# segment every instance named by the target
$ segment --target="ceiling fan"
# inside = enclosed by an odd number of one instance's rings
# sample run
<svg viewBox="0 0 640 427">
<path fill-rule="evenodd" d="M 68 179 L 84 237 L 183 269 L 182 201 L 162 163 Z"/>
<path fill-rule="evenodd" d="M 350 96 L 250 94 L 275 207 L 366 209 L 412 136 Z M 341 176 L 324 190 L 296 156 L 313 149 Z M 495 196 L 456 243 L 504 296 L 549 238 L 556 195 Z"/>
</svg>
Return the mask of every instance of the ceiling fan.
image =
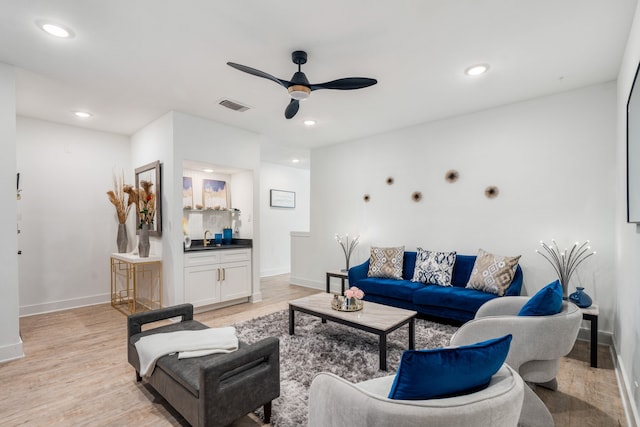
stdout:
<svg viewBox="0 0 640 427">
<path fill-rule="evenodd" d="M 294 73 L 290 81 L 277 78 L 265 72 L 243 65 L 227 61 L 227 65 L 249 74 L 271 80 L 287 89 L 291 98 L 290 102 L 285 110 L 285 117 L 289 119 L 293 118 L 299 110 L 299 101 L 308 98 L 312 90 L 327 89 L 348 90 L 359 89 L 371 86 L 377 83 L 376 79 L 357 77 L 343 78 L 319 84 L 310 84 L 306 76 L 301 70 L 301 65 L 307 63 L 307 53 L 303 51 L 295 51 L 291 54 L 293 63 L 298 65 L 298 71 Z"/>
</svg>

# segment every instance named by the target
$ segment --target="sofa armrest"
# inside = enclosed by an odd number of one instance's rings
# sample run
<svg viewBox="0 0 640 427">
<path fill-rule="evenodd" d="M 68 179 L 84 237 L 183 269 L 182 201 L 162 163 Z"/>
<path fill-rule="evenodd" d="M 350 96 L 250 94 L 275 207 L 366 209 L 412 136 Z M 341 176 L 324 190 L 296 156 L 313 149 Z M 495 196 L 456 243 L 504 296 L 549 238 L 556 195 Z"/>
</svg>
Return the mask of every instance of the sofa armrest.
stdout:
<svg viewBox="0 0 640 427">
<path fill-rule="evenodd" d="M 175 306 L 157 309 L 151 311 L 133 314 L 128 316 L 127 320 L 128 340 L 134 335 L 140 333 L 144 324 L 152 323 L 157 321 L 164 320 L 180 316 L 182 317 L 181 321 L 193 320 L 193 308 L 192 304 L 182 304 Z"/>
<path fill-rule="evenodd" d="M 268 337 L 256 343 L 242 347 L 238 350 L 212 359 L 200 367 L 199 378 L 200 389 L 199 410 L 204 419 L 214 419 L 222 425 L 231 424 L 236 418 L 223 419 L 226 414 L 248 413 L 278 397 L 280 392 L 279 338 L 275 337 Z M 211 406 L 210 402 L 217 402 Z M 224 412 L 219 410 L 225 408 Z"/>
<path fill-rule="evenodd" d="M 366 278 L 368 276 L 369 266 L 369 258 L 364 262 L 356 266 L 350 268 L 348 272 L 348 281 L 350 285 L 353 285 L 359 281 Z"/>
</svg>

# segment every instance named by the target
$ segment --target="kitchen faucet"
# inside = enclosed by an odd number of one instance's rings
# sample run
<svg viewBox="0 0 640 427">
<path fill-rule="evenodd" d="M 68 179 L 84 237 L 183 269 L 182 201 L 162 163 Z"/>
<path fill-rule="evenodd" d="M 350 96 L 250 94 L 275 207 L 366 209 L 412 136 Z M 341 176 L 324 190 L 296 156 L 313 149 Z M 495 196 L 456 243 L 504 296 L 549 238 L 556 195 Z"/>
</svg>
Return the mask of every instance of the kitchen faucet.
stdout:
<svg viewBox="0 0 640 427">
<path fill-rule="evenodd" d="M 210 239 L 212 235 L 212 232 L 208 229 L 204 231 L 204 235 L 203 244 L 205 247 L 209 244 L 209 240 L 207 240 L 207 234 L 208 232 Z"/>
</svg>

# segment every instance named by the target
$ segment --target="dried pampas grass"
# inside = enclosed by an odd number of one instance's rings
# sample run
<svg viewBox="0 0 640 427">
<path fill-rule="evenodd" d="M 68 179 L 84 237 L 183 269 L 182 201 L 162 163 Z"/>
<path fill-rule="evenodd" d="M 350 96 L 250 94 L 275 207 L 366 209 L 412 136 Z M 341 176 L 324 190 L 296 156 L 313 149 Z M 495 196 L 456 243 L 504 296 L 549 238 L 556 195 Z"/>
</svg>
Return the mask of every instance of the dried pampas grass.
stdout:
<svg viewBox="0 0 640 427">
<path fill-rule="evenodd" d="M 140 182 L 141 188 L 134 188 L 129 185 L 123 185 L 123 191 L 129 195 L 129 204 L 136 204 L 140 222 L 139 227 L 143 224 L 153 224 L 155 216 L 155 204 L 156 196 L 151 188 L 154 184 L 149 181 L 144 180 Z"/>
<path fill-rule="evenodd" d="M 107 191 L 108 198 L 115 207 L 119 225 L 120 224 L 125 224 L 132 204 L 130 198 L 128 202 L 125 200 L 124 181 L 124 172 L 121 172 L 120 176 L 118 176 L 114 173 L 113 177 L 114 185 L 114 190 Z"/>
</svg>

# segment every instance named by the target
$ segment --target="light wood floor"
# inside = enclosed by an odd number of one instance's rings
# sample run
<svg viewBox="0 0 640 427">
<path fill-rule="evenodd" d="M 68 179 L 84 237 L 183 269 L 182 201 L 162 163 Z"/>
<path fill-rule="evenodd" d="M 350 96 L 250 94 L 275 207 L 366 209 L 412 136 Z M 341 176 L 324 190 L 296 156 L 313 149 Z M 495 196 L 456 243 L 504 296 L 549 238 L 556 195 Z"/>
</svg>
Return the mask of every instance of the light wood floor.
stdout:
<svg viewBox="0 0 640 427">
<path fill-rule="evenodd" d="M 177 412 L 172 410 L 150 387 L 135 381 L 134 372 L 126 360 L 126 317 L 108 304 L 93 306 L 22 318 L 20 324 L 26 358 L 0 364 L 0 426 L 172 426 L 187 425 Z M 599 360 L 601 368 L 589 368 L 588 343 L 578 342 L 570 355 L 561 361 L 558 391 L 536 390 L 551 410 L 558 427 L 591 426 L 626 426 L 609 348 L 602 345 L 599 349 Z M 288 275 L 263 279 L 263 302 L 243 304 L 195 315 L 196 319 L 210 326 L 223 326 L 287 308 L 286 302 L 318 291 L 288 284 Z M 255 426 L 261 423 L 252 415 L 238 422 L 236 426 Z"/>
</svg>

